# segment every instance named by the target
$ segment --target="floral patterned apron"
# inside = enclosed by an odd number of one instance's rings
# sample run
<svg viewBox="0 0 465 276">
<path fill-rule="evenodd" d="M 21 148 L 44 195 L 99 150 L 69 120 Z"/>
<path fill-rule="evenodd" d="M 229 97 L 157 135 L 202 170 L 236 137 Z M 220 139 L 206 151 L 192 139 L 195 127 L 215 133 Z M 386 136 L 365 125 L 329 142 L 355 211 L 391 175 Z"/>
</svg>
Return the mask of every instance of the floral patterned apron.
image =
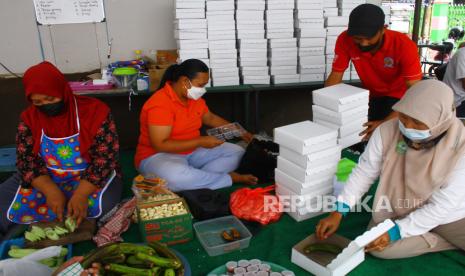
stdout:
<svg viewBox="0 0 465 276">
<path fill-rule="evenodd" d="M 81 157 L 79 140 L 80 130 L 79 117 L 76 107 L 78 133 L 68 137 L 60 138 L 51 138 L 45 135 L 43 129 L 41 140 L 40 155 L 44 161 L 47 167 L 49 175 L 64 194 L 68 202 L 79 184 L 81 174 L 88 168 L 88 163 Z M 27 224 L 40 221 L 52 221 L 57 218 L 56 214 L 47 207 L 45 195 L 34 188 L 22 188 L 20 185 L 14 199 L 11 204 L 7 214 L 9 220 L 15 223 L 22 224 Z M 117 173 L 113 172 L 104 187 L 98 189 L 88 197 L 88 218 L 94 218 L 99 217 L 102 211 L 101 206 L 102 196 Z"/>
</svg>

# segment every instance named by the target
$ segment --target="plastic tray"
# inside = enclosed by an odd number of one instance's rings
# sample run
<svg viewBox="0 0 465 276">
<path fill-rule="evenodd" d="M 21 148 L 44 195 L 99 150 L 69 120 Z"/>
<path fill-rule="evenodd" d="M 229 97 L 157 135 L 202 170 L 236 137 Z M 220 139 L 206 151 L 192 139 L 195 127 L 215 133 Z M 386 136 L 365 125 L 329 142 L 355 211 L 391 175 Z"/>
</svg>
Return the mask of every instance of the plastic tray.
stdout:
<svg viewBox="0 0 465 276">
<path fill-rule="evenodd" d="M 209 136 L 213 136 L 219 139 L 224 141 L 242 137 L 246 132 L 242 126 L 238 123 L 233 123 L 215 128 L 213 128 L 206 131 Z"/>
<path fill-rule="evenodd" d="M 193 225 L 197 237 L 209 256 L 215 256 L 246 248 L 249 246 L 252 235 L 240 220 L 233 216 L 227 216 L 199 222 L 198 222 Z M 233 228 L 235 228 L 240 234 L 242 238 L 239 240 L 231 242 L 226 242 L 221 235 L 224 230 L 228 231 Z"/>
<path fill-rule="evenodd" d="M 25 242 L 24 238 L 17 238 L 19 239 L 14 239 L 3 241 L 0 245 L 0 260 L 3 260 L 9 258 L 8 253 L 12 245 L 13 246 L 24 247 Z M 72 244 L 67 244 L 68 253 L 66 257 L 66 261 L 72 257 Z"/>
</svg>

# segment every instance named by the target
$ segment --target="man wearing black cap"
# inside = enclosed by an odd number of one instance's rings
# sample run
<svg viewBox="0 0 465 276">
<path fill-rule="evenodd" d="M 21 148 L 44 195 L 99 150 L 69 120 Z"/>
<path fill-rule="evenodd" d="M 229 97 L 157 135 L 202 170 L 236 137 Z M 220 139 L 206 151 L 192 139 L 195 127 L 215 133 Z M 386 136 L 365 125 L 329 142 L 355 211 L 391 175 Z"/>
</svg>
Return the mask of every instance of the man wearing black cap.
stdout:
<svg viewBox="0 0 465 276">
<path fill-rule="evenodd" d="M 368 121 L 365 125 L 367 129 L 360 134 L 364 136 L 364 140 L 368 140 L 375 128 L 385 121 L 397 116 L 392 107 L 405 93 L 407 89 L 422 78 L 420 61 L 416 44 L 404 34 L 386 29 L 384 12 L 380 7 L 372 4 L 361 4 L 350 13 L 348 30 L 339 35 L 336 43 L 334 60 L 331 73 L 326 80 L 325 86 L 331 86 L 342 82 L 344 72 L 352 61 L 364 87 L 370 91 L 370 97 Z"/>
</svg>

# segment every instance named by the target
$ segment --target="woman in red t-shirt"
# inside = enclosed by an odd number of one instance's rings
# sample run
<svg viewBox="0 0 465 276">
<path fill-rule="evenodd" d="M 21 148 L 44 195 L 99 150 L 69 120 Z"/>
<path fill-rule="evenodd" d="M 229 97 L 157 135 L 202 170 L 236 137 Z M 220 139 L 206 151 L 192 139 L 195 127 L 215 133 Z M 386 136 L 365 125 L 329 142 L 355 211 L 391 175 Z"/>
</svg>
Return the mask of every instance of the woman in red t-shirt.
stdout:
<svg viewBox="0 0 465 276">
<path fill-rule="evenodd" d="M 189 59 L 178 65 L 173 65 L 166 71 L 158 91 L 144 104 L 140 118 L 140 135 L 134 164 L 145 177 L 158 176 L 167 180 L 169 188 L 175 191 L 189 190 L 204 188 L 217 189 L 229 186 L 236 182 L 250 184 L 256 184 L 257 178 L 251 175 L 241 175 L 234 172 L 237 168 L 244 153 L 243 148 L 234 144 L 228 143 L 211 136 L 200 136 L 200 128 L 204 125 L 211 127 L 217 127 L 225 125 L 229 122 L 209 111 L 205 101 L 201 98 L 206 91 L 205 86 L 209 81 L 209 69 L 201 60 Z M 243 137 L 247 142 L 252 138 L 249 133 Z"/>
</svg>

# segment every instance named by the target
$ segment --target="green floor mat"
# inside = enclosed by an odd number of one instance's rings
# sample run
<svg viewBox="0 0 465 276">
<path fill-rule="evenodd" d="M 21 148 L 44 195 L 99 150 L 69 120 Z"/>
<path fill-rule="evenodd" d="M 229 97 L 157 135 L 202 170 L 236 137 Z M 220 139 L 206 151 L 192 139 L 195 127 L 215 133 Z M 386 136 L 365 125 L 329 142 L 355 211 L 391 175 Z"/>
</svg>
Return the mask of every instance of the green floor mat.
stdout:
<svg viewBox="0 0 465 276">
<path fill-rule="evenodd" d="M 188 243 L 172 246 L 183 254 L 189 261 L 194 276 L 203 276 L 215 268 L 230 260 L 249 259 L 255 258 L 279 264 L 292 270 L 298 275 L 310 275 L 305 271 L 290 262 L 292 246 L 314 232 L 320 217 L 298 223 L 285 213 L 279 222 L 263 227 L 253 224 L 248 226 L 253 235 L 250 246 L 246 249 L 215 257 L 209 257 L 196 238 Z M 365 261 L 349 274 L 352 275 L 400 276 L 407 275 L 465 275 L 465 254 L 459 251 L 448 251 L 440 253 L 429 254 L 412 258 L 397 260 L 384 260 L 367 255 Z M 351 213 L 343 221 L 338 233 L 352 239 L 364 232 L 371 217 L 369 213 Z M 133 152 L 124 152 L 121 156 L 125 177 L 125 195 L 130 195 L 130 182 L 137 173 L 133 168 Z M 122 235 L 126 242 L 141 242 L 142 239 L 136 225 L 132 225 L 128 231 Z M 74 255 L 81 255 L 87 253 L 96 246 L 91 242 L 84 242 L 74 246 Z M 221 190 L 227 194 L 242 186 L 235 186 Z M 346 151 L 343 156 L 355 160 L 359 157 Z M 370 190 L 369 194 L 374 194 L 375 184 Z"/>
</svg>

